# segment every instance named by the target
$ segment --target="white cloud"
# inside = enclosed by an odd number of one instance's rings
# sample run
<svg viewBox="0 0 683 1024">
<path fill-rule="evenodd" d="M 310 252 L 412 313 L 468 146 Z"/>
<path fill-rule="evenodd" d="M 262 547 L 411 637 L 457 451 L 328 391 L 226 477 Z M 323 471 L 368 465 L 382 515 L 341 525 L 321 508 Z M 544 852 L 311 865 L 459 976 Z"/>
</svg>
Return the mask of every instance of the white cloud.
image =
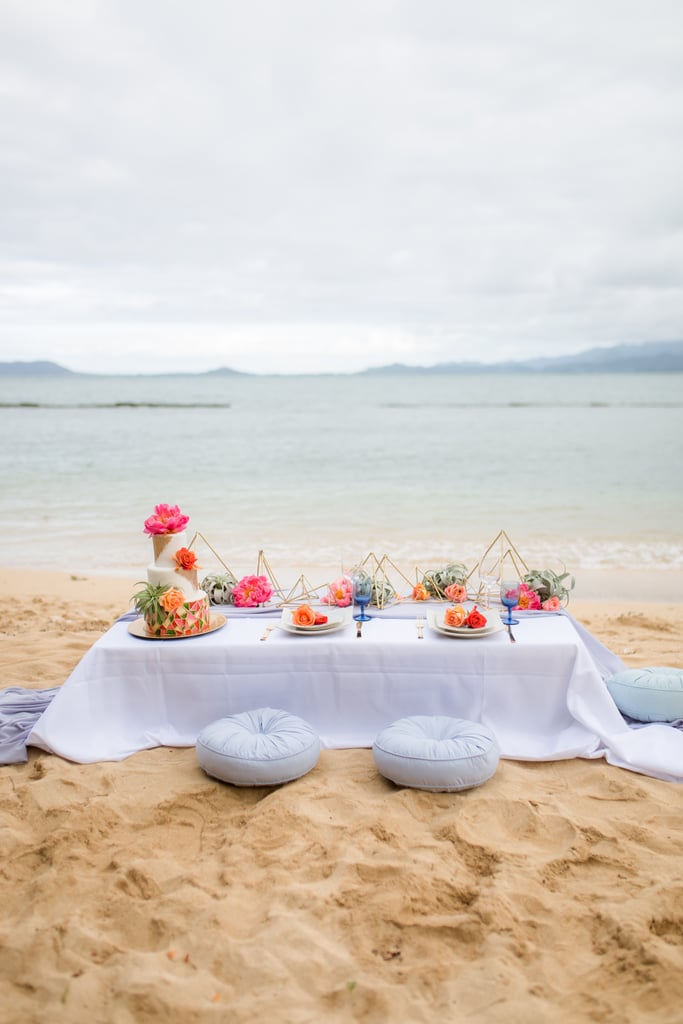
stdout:
<svg viewBox="0 0 683 1024">
<path fill-rule="evenodd" d="M 0 358 L 10 358 L 18 336 L 38 356 L 103 370 L 107 356 L 96 345 L 82 354 L 72 338 L 118 336 L 136 362 L 188 328 L 209 360 L 216 337 L 243 339 L 221 359 L 251 370 L 289 343 L 296 370 L 297 337 L 327 339 L 314 354 L 320 369 L 346 369 L 357 358 L 372 366 L 395 358 L 415 363 L 471 356 L 488 359 L 682 335 L 683 312 L 683 8 L 672 0 L 643 5 L 578 2 L 564 8 L 534 0 L 469 4 L 436 0 L 428 5 L 380 0 L 205 2 L 193 8 L 158 0 L 75 0 L 68 4 L 6 0 L 0 7 L 0 114 L 6 127 L 0 174 L 7 212 L 0 248 Z"/>
</svg>

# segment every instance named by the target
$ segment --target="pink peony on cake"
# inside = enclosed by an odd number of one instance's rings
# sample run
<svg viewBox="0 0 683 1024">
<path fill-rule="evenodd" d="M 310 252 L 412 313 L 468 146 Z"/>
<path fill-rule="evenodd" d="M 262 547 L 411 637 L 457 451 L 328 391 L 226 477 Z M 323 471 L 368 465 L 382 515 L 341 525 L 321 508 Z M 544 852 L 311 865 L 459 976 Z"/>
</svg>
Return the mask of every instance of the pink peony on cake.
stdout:
<svg viewBox="0 0 683 1024">
<path fill-rule="evenodd" d="M 197 635 L 209 630 L 211 625 L 209 596 L 198 586 L 198 569 L 196 555 L 188 548 L 186 527 L 190 519 L 177 507 L 163 504 L 155 506 L 153 515 L 145 521 L 144 530 L 153 540 L 154 562 L 147 569 L 148 584 L 133 597 L 136 608 L 144 617 L 147 630 L 151 635 L 161 637 L 176 637 Z"/>
</svg>

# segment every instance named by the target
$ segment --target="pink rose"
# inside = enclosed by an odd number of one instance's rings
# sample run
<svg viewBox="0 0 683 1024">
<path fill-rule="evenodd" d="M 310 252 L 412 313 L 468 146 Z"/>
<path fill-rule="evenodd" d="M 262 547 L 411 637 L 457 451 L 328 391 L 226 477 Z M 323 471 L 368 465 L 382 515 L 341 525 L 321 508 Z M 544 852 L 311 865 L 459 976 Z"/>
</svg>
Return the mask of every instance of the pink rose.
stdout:
<svg viewBox="0 0 683 1024">
<path fill-rule="evenodd" d="M 183 530 L 189 522 L 189 517 L 183 514 L 177 505 L 160 504 L 155 506 L 153 515 L 144 521 L 144 531 L 151 536 L 156 535 L 177 533 Z"/>
<path fill-rule="evenodd" d="M 321 603 L 343 607 L 349 606 L 352 602 L 352 585 L 350 579 L 345 577 L 341 577 L 328 584 L 328 594 L 321 597 Z"/>
<path fill-rule="evenodd" d="M 561 609 L 561 604 L 560 599 L 556 596 L 552 596 L 542 603 L 542 609 L 548 611 L 557 611 Z"/>
<path fill-rule="evenodd" d="M 235 585 L 232 592 L 233 602 L 236 607 L 255 607 L 268 601 L 272 595 L 273 589 L 265 575 L 250 575 L 243 578 Z"/>
</svg>

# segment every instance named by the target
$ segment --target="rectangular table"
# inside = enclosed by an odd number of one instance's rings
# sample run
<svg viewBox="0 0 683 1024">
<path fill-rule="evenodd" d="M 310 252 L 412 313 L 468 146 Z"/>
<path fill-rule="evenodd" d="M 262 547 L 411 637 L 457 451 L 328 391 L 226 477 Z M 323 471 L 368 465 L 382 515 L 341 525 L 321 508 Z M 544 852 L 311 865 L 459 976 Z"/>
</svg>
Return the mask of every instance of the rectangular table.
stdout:
<svg viewBox="0 0 683 1024">
<path fill-rule="evenodd" d="M 599 658 L 588 650 L 586 635 L 568 615 L 539 615 L 523 618 L 515 629 L 517 644 L 511 644 L 505 631 L 486 637 L 455 639 L 426 628 L 420 640 L 414 618 L 377 617 L 366 624 L 359 640 L 352 625 L 331 633 L 300 637 L 275 628 L 265 642 L 260 639 L 266 624 L 278 621 L 259 615 L 237 617 L 227 608 L 228 622 L 222 629 L 200 637 L 169 641 L 139 639 L 129 633 L 127 622 L 117 622 L 86 654 L 32 731 L 29 743 L 81 763 L 122 759 L 136 751 L 160 745 L 192 746 L 203 726 L 220 717 L 258 707 L 278 707 L 303 717 L 317 730 L 325 747 L 369 747 L 380 730 L 398 718 L 416 714 L 443 714 L 482 722 L 495 731 L 503 757 L 532 760 L 606 756 L 612 763 L 665 778 L 683 777 L 683 735 L 663 726 L 647 727 L 667 734 L 662 755 L 660 738 L 650 743 L 627 726 L 604 685 Z"/>
</svg>

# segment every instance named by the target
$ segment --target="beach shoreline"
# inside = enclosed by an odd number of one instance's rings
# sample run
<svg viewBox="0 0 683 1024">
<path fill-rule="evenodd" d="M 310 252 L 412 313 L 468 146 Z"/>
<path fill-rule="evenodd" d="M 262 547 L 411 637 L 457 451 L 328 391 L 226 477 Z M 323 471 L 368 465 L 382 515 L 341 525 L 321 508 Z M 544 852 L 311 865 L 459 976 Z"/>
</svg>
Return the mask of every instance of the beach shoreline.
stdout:
<svg viewBox="0 0 683 1024">
<path fill-rule="evenodd" d="M 118 1020 L 180 1024 L 193 1020 L 251 1022 L 266 1015 L 284 1024 L 315 1020 L 414 1023 L 439 1019 L 481 1024 L 583 1024 L 584 1020 L 678 1024 L 683 993 L 681 970 L 683 787 L 586 758 L 543 763 L 502 760 L 494 777 L 481 788 L 454 795 L 400 789 L 378 776 L 370 750 L 325 750 L 313 772 L 283 787 L 240 790 L 211 779 L 200 770 L 193 747 L 147 749 L 116 763 L 75 764 L 32 747 L 27 764 L 0 766 L 0 818 L 3 828 L 0 994 L 6 1024 L 88 1024 Z M 0 662 L 3 685 L 41 689 L 61 685 L 85 653 L 127 607 L 138 580 L 2 569 L 0 576 Z M 629 665 L 683 665 L 683 616 L 680 602 L 571 598 L 568 611 Z"/>
</svg>

